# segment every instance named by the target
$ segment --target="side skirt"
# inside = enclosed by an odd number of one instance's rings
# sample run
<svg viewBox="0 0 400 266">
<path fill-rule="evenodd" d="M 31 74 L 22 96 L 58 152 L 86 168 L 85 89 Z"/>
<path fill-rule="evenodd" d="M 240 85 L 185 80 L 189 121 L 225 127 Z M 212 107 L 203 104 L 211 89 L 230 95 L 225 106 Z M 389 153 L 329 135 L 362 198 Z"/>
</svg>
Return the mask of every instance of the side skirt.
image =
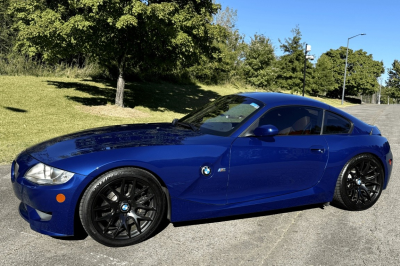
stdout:
<svg viewBox="0 0 400 266">
<path fill-rule="evenodd" d="M 317 186 L 312 188 L 294 193 L 274 197 L 251 201 L 222 205 L 218 205 L 204 204 L 192 201 L 175 198 L 171 198 L 171 222 L 176 222 L 214 218 L 252 213 L 281 209 L 300 206 L 324 203 L 332 201 L 332 197 L 331 193 L 327 193 Z"/>
</svg>

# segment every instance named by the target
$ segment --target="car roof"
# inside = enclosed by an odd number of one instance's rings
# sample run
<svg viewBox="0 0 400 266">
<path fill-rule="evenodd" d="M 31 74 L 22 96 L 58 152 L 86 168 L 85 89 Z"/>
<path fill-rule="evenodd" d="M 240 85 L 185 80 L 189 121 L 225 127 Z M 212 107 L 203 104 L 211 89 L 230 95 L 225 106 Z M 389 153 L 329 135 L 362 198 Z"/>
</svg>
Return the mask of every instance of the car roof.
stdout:
<svg viewBox="0 0 400 266">
<path fill-rule="evenodd" d="M 271 107 L 275 106 L 290 105 L 301 105 L 312 106 L 327 109 L 329 110 L 331 106 L 322 102 L 309 98 L 296 95 L 282 93 L 268 92 L 252 92 L 248 93 L 242 93 L 238 95 L 240 95 L 256 99 L 262 102 L 266 105 Z"/>
</svg>

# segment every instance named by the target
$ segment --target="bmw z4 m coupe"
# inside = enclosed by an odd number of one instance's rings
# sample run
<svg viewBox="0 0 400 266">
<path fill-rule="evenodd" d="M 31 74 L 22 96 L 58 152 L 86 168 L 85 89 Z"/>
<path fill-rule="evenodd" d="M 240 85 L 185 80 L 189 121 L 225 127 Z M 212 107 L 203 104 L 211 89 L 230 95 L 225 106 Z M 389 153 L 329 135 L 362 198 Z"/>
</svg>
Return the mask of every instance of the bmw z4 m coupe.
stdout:
<svg viewBox="0 0 400 266">
<path fill-rule="evenodd" d="M 175 222 L 236 215 L 313 204 L 324 204 L 332 201 L 346 209 L 355 211 L 364 210 L 375 204 L 388 184 L 391 175 L 393 159 L 389 143 L 376 126 L 367 124 L 340 110 L 321 102 L 299 96 L 277 93 L 243 93 L 219 98 L 185 116 L 170 123 L 140 124 L 121 125 L 92 129 L 55 138 L 29 148 L 18 155 L 12 164 L 11 179 L 15 195 L 20 200 L 19 213 L 35 231 L 52 236 L 70 236 L 76 233 L 76 221 L 80 222 L 89 236 L 106 246 L 123 246 L 135 244 L 151 237 L 164 219 Z"/>
</svg>

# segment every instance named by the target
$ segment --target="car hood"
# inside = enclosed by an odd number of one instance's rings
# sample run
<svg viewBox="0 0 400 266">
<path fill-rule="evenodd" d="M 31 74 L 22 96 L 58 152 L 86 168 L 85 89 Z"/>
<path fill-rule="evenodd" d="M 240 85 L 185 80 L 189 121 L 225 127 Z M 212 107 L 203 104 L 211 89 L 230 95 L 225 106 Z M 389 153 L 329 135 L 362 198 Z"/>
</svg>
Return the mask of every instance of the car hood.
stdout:
<svg viewBox="0 0 400 266">
<path fill-rule="evenodd" d="M 188 143 L 192 140 L 203 136 L 204 134 L 180 127 L 175 127 L 169 123 L 161 123 L 157 124 L 138 124 L 113 126 L 91 129 L 54 138 L 31 147 L 24 151 L 43 163 L 49 163 L 63 159 L 82 155 L 90 153 L 111 150 L 135 147 L 144 146 L 171 145 L 182 145 Z"/>
</svg>

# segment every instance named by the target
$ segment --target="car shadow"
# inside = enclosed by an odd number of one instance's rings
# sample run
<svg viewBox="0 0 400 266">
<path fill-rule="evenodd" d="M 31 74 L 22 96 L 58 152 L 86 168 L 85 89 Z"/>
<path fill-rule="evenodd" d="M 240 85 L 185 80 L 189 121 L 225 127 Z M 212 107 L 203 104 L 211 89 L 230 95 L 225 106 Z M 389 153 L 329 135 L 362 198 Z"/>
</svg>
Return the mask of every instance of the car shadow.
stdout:
<svg viewBox="0 0 400 266">
<path fill-rule="evenodd" d="M 229 221 L 236 220 L 246 219 L 251 218 L 255 218 L 263 216 L 268 216 L 287 213 L 307 210 L 312 209 L 319 208 L 323 209 L 327 207 L 322 204 L 313 204 L 315 205 L 310 205 L 304 206 L 294 207 L 283 209 L 268 211 L 254 213 L 238 215 L 223 217 L 206 219 L 190 221 L 181 222 L 177 222 L 173 223 L 174 228 L 175 227 L 181 227 L 194 225 L 205 224 L 209 224 Z"/>
<path fill-rule="evenodd" d="M 255 218 L 263 216 L 268 216 L 287 213 L 301 211 L 318 208 L 324 209 L 326 206 L 322 204 L 313 204 L 315 205 L 310 205 L 283 209 L 277 210 L 254 213 L 239 215 L 216 218 L 205 219 L 199 220 L 180 222 L 175 222 L 171 224 L 176 228 L 188 226 L 203 224 L 209 224 L 237 220 L 252 218 Z M 75 235 L 66 237 L 59 237 L 51 236 L 53 238 L 65 241 L 74 241 L 87 239 L 88 235 L 85 231 L 80 221 L 76 220 L 75 223 Z M 166 229 L 171 223 L 168 219 L 163 219 L 158 227 L 151 235 L 148 239 L 150 239 L 154 237 Z M 338 208 L 340 207 L 333 205 Z"/>
<path fill-rule="evenodd" d="M 185 114 L 198 107 L 199 107 L 220 96 L 219 94 L 213 91 L 205 90 L 196 84 L 175 84 L 163 82 L 157 83 L 126 82 L 125 86 L 124 95 L 124 103 L 125 107 L 133 108 L 137 106 L 142 106 L 153 111 L 170 111 Z M 89 84 L 84 80 L 81 82 L 68 82 L 54 81 L 46 80 L 47 83 L 59 89 L 80 91 L 88 94 L 88 96 L 65 96 L 70 100 L 89 106 L 94 106 L 110 104 L 114 104 L 116 92 L 116 83 L 110 81 L 98 80 Z"/>
</svg>

